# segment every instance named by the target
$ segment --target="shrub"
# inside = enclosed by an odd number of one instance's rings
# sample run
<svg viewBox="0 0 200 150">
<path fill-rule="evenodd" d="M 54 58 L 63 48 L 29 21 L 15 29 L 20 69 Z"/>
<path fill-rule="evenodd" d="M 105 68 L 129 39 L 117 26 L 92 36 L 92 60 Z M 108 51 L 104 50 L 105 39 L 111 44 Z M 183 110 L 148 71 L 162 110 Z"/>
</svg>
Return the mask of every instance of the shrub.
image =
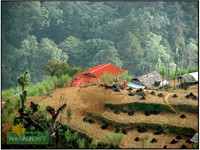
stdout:
<svg viewBox="0 0 200 150">
<path fill-rule="evenodd" d="M 168 76 L 167 75 L 167 71 L 165 67 L 163 70 L 163 67 L 160 67 L 156 68 L 156 71 L 164 77 Z"/>
<path fill-rule="evenodd" d="M 169 106 L 161 104 L 150 103 L 146 103 L 132 102 L 134 103 L 118 104 L 105 103 L 104 106 L 112 110 L 118 110 L 123 111 L 123 108 L 126 107 L 128 108 L 128 111 L 145 111 L 143 112 L 148 111 L 157 111 L 159 113 L 163 111 L 171 113 L 173 113 L 173 111 L 171 110 Z"/>
<path fill-rule="evenodd" d="M 192 146 L 193 149 L 198 149 L 199 148 L 199 144 L 197 143 L 193 143 Z"/>
<path fill-rule="evenodd" d="M 67 120 L 68 124 L 69 124 L 72 118 L 73 112 L 72 114 L 72 110 L 73 109 L 69 108 L 67 110 Z"/>
<path fill-rule="evenodd" d="M 57 76 L 52 77 L 52 81 L 53 81 L 55 89 L 56 88 L 64 87 L 68 84 L 67 83 L 71 81 L 71 77 L 68 76 L 70 75 L 63 75 L 60 77 L 55 77 Z"/>
<path fill-rule="evenodd" d="M 77 140 L 78 146 L 78 148 L 85 148 L 85 139 L 79 139 Z"/>
<path fill-rule="evenodd" d="M 173 105 L 171 106 L 177 110 L 185 112 L 196 113 L 200 112 L 199 111 L 199 110 L 198 106 L 187 105 L 183 104 L 179 104 L 177 105 Z"/>
<path fill-rule="evenodd" d="M 198 67 L 196 66 L 190 66 L 188 69 L 188 73 L 197 72 L 198 72 Z"/>
<path fill-rule="evenodd" d="M 191 136 L 192 137 L 196 132 L 193 128 L 181 127 L 173 126 L 171 125 L 167 127 L 167 132 L 170 133 L 175 133 L 180 135 Z"/>
<path fill-rule="evenodd" d="M 50 61 L 46 64 L 45 69 L 51 76 L 55 76 L 60 77 L 67 74 L 71 76 L 72 76 L 80 72 L 82 69 L 78 67 L 72 67 L 68 66 L 68 64 L 64 62 L 54 61 Z"/>
<path fill-rule="evenodd" d="M 12 124 L 14 120 L 15 116 L 16 117 L 15 113 L 18 107 L 19 109 L 20 105 L 20 99 L 18 98 L 10 100 L 8 99 L 6 104 L 4 108 L 2 110 L 2 122 L 7 122 Z"/>
<path fill-rule="evenodd" d="M 109 144 L 109 143 L 98 142 L 96 147 L 97 149 L 108 148 L 116 148 L 114 146 Z"/>
<path fill-rule="evenodd" d="M 46 78 L 44 81 L 30 86 L 28 92 L 29 92 L 29 96 L 41 96 L 45 94 L 46 93 L 50 92 L 54 89 L 54 85 L 52 81 L 51 82 L 51 78 Z"/>
<path fill-rule="evenodd" d="M 16 114 L 14 113 L 9 113 L 9 111 L 7 110 L 3 110 L 2 115 L 2 123 L 8 123 L 13 124 L 14 120 L 16 116 Z"/>
<path fill-rule="evenodd" d="M 10 98 L 14 97 L 15 95 L 15 93 L 19 92 L 21 90 L 19 86 L 15 88 L 12 88 L 5 90 L 2 91 L 2 100 L 5 101 Z"/>
<path fill-rule="evenodd" d="M 100 78 L 100 83 L 103 84 L 107 83 L 108 84 L 112 84 L 114 80 L 115 76 L 111 74 L 103 74 Z"/>
<path fill-rule="evenodd" d="M 123 137 L 123 134 L 119 133 L 107 133 L 105 137 L 108 142 L 108 144 L 109 142 L 111 146 L 112 144 L 116 149 L 118 147 Z"/>
<path fill-rule="evenodd" d="M 72 130 L 68 127 L 67 128 L 66 126 L 67 130 L 64 135 L 65 139 L 65 144 L 64 142 L 62 146 L 65 148 L 87 148 L 91 146 L 91 143 L 93 139 L 88 136 L 85 134 Z"/>
<path fill-rule="evenodd" d="M 140 138 L 142 142 L 142 148 L 148 148 L 148 145 L 147 141 L 149 136 L 147 135 L 145 136 Z"/>
<path fill-rule="evenodd" d="M 125 79 L 127 82 L 128 84 L 133 78 L 133 76 L 127 73 L 124 73 L 119 76 L 120 82 L 121 82 Z"/>
<path fill-rule="evenodd" d="M 67 75 L 63 75 L 59 77 L 57 77 L 55 76 L 50 78 L 46 78 L 43 82 L 38 83 L 34 85 L 29 86 L 29 96 L 41 96 L 52 91 L 56 88 L 64 87 L 68 84 L 67 83 L 71 81 L 71 77 L 70 77 Z"/>
<path fill-rule="evenodd" d="M 164 132 L 164 128 L 163 125 L 159 124 L 149 123 L 134 123 L 134 126 L 138 128 L 142 128 L 140 127 L 148 129 L 154 129 L 162 133 Z"/>
</svg>

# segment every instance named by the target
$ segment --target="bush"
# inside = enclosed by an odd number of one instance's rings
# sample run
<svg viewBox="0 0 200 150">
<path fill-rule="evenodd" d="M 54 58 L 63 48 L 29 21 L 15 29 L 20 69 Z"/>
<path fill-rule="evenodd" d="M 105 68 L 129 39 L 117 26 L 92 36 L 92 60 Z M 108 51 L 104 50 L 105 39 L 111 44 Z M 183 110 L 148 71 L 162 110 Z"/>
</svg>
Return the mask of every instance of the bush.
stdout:
<svg viewBox="0 0 200 150">
<path fill-rule="evenodd" d="M 15 87 L 17 88 L 12 88 L 5 90 L 2 91 L 2 100 L 5 101 L 10 98 L 14 97 L 15 93 L 19 92 L 21 90 L 20 87 Z"/>
<path fill-rule="evenodd" d="M 45 91 L 47 93 L 53 90 L 54 89 L 54 85 L 51 79 L 52 78 L 46 78 L 44 81 L 33 85 L 29 86 L 28 93 L 29 96 L 40 96 L 44 95 Z"/>
<path fill-rule="evenodd" d="M 41 96 L 52 91 L 56 88 L 64 87 L 68 84 L 67 83 L 71 81 L 71 77 L 70 77 L 67 75 L 62 75 L 61 77 L 57 77 L 55 76 L 50 78 L 46 78 L 43 82 L 38 83 L 34 85 L 29 86 L 29 90 L 28 92 L 29 96 Z"/>
<path fill-rule="evenodd" d="M 198 67 L 196 66 L 190 66 L 190 67 L 182 69 L 181 74 L 181 75 L 189 73 L 196 72 L 198 71 Z M 160 73 L 162 76 L 166 78 L 167 74 L 167 72 L 166 67 L 163 71 L 163 67 L 160 67 L 155 70 Z M 171 71 L 170 75 L 170 79 L 174 79 L 175 77 L 175 75 L 173 71 Z M 180 69 L 179 67 L 178 70 L 177 75 L 179 75 Z"/>
<path fill-rule="evenodd" d="M 72 76 L 78 73 L 82 70 L 80 67 L 72 67 L 68 66 L 68 64 L 64 62 L 54 61 L 50 61 L 46 64 L 45 69 L 51 76 L 55 76 L 60 77 L 67 74 L 70 76 Z"/>
<path fill-rule="evenodd" d="M 67 148 L 89 148 L 91 145 L 93 139 L 88 136 L 85 134 L 72 130 L 68 127 L 67 128 L 67 129 L 64 135 L 65 139 L 65 143 L 63 143 L 62 147 Z"/>
<path fill-rule="evenodd" d="M 109 144 L 111 145 L 115 148 L 119 147 L 119 145 L 121 141 L 123 138 L 123 134 L 119 133 L 107 133 L 105 137 Z"/>
<path fill-rule="evenodd" d="M 129 74 L 125 73 L 123 75 L 122 73 L 119 77 L 121 83 L 124 79 L 127 81 L 128 84 L 133 78 L 133 76 Z"/>
<path fill-rule="evenodd" d="M 97 144 L 96 148 L 99 149 L 105 148 L 103 149 L 107 148 L 105 149 L 110 148 L 116 148 L 114 146 L 107 143 L 100 142 L 98 143 Z"/>
<path fill-rule="evenodd" d="M 53 83 L 55 88 L 66 87 L 67 83 L 68 83 L 72 80 L 70 76 L 69 78 L 69 75 L 62 75 L 61 77 L 56 77 L 55 75 L 52 79 Z"/>
<path fill-rule="evenodd" d="M 192 137 L 196 132 L 193 128 L 180 127 L 169 125 L 171 126 L 169 126 L 166 128 L 168 133 L 175 133 L 181 135 L 188 136 Z"/>
<path fill-rule="evenodd" d="M 114 80 L 115 76 L 111 74 L 103 74 L 100 78 L 100 83 L 102 84 L 106 84 L 104 83 L 108 84 L 112 84 Z"/>
<path fill-rule="evenodd" d="M 151 123 L 135 123 L 134 126 L 138 128 L 142 128 L 140 127 L 144 128 L 149 129 L 154 129 L 162 133 L 164 132 L 164 128 L 163 125 Z"/>
<path fill-rule="evenodd" d="M 183 104 L 179 104 L 177 105 L 173 105 L 171 106 L 177 110 L 185 112 L 194 113 L 198 113 L 199 111 L 199 110 L 198 106 L 187 105 Z"/>
<path fill-rule="evenodd" d="M 197 72 L 198 72 L 198 67 L 196 66 L 190 66 L 188 69 L 188 73 Z"/>
<path fill-rule="evenodd" d="M 168 76 L 167 75 L 167 71 L 165 67 L 163 70 L 163 67 L 160 67 L 156 68 L 156 71 L 164 77 Z"/>
<path fill-rule="evenodd" d="M 189 73 L 196 72 L 198 71 L 198 67 L 196 66 L 190 66 L 190 67 L 183 69 L 181 73 L 182 75 L 185 74 Z"/>
<path fill-rule="evenodd" d="M 173 112 L 170 108 L 169 106 L 161 104 L 150 103 L 146 103 L 132 102 L 134 103 L 117 104 L 105 103 L 104 106 L 112 110 L 116 110 L 123 111 L 124 107 L 127 107 L 128 109 L 128 111 L 144 111 L 142 112 L 149 111 L 157 111 L 159 113 L 163 111 L 171 113 L 173 113 Z"/>
<path fill-rule="evenodd" d="M 10 124 L 12 124 L 16 116 L 15 111 L 16 113 L 17 108 L 20 106 L 20 99 L 13 99 L 11 103 L 11 100 L 7 100 L 7 102 L 5 106 L 2 110 L 2 122 L 12 123 Z"/>
</svg>

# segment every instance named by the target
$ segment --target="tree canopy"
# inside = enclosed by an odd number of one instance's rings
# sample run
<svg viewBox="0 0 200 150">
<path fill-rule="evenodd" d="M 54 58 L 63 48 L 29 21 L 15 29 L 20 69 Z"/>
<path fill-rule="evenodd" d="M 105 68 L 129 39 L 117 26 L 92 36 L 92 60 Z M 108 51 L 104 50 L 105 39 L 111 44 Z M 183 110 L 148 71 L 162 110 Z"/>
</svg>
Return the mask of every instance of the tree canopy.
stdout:
<svg viewBox="0 0 200 150">
<path fill-rule="evenodd" d="M 183 68 L 187 68 L 191 66 L 198 66 L 198 1 L 190 0 L 192 1 L 155 1 L 149 2 L 145 1 L 125 2 L 117 2 L 113 1 L 105 2 L 77 1 L 52 1 L 10 2 L 2 1 L 2 89 L 9 88 L 17 85 L 15 77 L 18 76 L 27 69 L 29 70 L 32 75 L 31 83 L 35 83 L 42 80 L 45 76 L 50 75 L 45 70 L 45 66 L 49 65 L 48 62 L 53 62 L 63 63 L 70 66 L 79 67 L 84 69 L 102 63 L 112 63 L 117 66 L 127 70 L 134 76 L 143 74 L 164 66 L 169 63 L 172 68 L 169 69 L 175 70 L 177 60 L 182 58 Z"/>
</svg>

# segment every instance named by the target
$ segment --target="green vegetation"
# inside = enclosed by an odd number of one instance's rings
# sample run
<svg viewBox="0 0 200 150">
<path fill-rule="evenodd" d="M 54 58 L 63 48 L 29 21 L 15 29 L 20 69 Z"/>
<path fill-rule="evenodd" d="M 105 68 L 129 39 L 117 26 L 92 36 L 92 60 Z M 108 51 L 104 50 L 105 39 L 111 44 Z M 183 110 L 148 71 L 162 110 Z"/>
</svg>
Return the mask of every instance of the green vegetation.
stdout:
<svg viewBox="0 0 200 150">
<path fill-rule="evenodd" d="M 2 95 L 0 96 L 2 96 L 2 100 L 5 101 L 9 99 L 9 98 L 16 97 L 14 95 L 22 89 L 18 86 L 19 87 L 13 88 L 12 88 L 5 90 L 2 91 Z M 18 94 L 18 96 L 19 96 L 19 95 Z"/>
<path fill-rule="evenodd" d="M 181 75 L 194 72 L 198 72 L 198 67 L 196 66 L 191 66 L 187 68 L 182 70 L 181 74 L 183 74 Z"/>
<path fill-rule="evenodd" d="M 60 77 L 67 74 L 70 76 L 72 76 L 80 72 L 81 70 L 82 69 L 77 67 L 73 67 L 67 66 L 69 65 L 65 62 L 53 61 L 49 61 L 45 67 L 45 69 L 51 76 L 55 76 Z"/>
<path fill-rule="evenodd" d="M 137 102 L 133 102 L 131 103 L 117 104 L 105 103 L 104 105 L 105 107 L 110 109 L 114 111 L 116 110 L 119 111 L 124 112 L 124 110 L 129 111 L 135 111 L 133 112 L 140 111 L 144 112 L 146 111 L 150 112 L 151 111 L 157 111 L 158 113 L 163 112 L 172 113 L 176 113 L 167 105 L 152 103 L 143 103 Z M 173 108 L 179 111 L 183 112 L 198 113 L 199 111 L 198 106 L 189 105 L 183 104 L 179 104 L 175 105 L 172 105 Z"/>
<path fill-rule="evenodd" d="M 22 123 L 26 130 L 27 131 L 48 131 L 50 136 L 50 140 L 49 145 L 42 146 L 38 145 L 14 145 L 16 146 L 6 144 L 4 138 L 2 141 L 2 147 L 7 148 L 20 148 L 24 147 L 33 148 L 41 147 L 62 148 L 98 148 L 104 145 L 108 148 L 112 147 L 112 145 L 105 143 L 92 143 L 93 139 L 85 134 L 73 130 L 68 126 L 62 124 L 62 119 L 61 117 L 60 122 L 56 119 L 60 113 L 62 116 L 63 110 L 67 107 L 66 103 L 62 104 L 56 111 L 53 107 L 49 106 L 45 108 L 41 107 L 33 102 L 32 101 L 30 107 L 26 109 L 26 104 L 28 92 L 27 88 L 29 84 L 30 79 L 30 75 L 28 71 L 27 71 L 19 77 L 18 80 L 22 88 L 22 91 L 20 95 L 20 99 L 15 100 L 13 103 L 9 98 L 2 112 L 2 118 L 3 116 L 2 122 L 5 123 L 15 124 Z M 72 118 L 72 111 L 69 107 L 66 112 L 67 112 L 67 118 L 68 124 Z M 114 144 L 115 145 L 120 141 L 119 136 L 113 136 Z M 61 94 L 60 99 L 61 102 L 64 102 L 64 96 L 65 95 Z M 47 111 L 52 117 L 47 117 Z M 33 117 L 32 115 L 36 112 L 39 112 Z M 17 110 L 20 115 L 17 118 Z M 45 81 L 41 86 L 46 84 Z M 58 77 L 53 77 L 56 78 Z"/>
<path fill-rule="evenodd" d="M 66 87 L 66 85 L 69 81 L 68 82 L 64 80 L 70 80 L 68 75 L 65 76 L 61 76 L 60 78 L 58 77 L 47 78 L 47 79 L 40 83 L 35 84 L 31 86 L 30 85 L 29 91 L 29 95 L 32 96 L 41 96 L 47 93 L 49 93 L 51 92 L 55 89 L 59 87 L 63 87 L 65 85 Z"/>
<path fill-rule="evenodd" d="M 158 113 L 163 112 L 165 112 L 174 113 L 168 105 L 159 104 L 153 103 L 146 103 L 135 102 L 131 103 L 121 104 L 117 104 L 105 103 L 104 105 L 105 107 L 110 109 L 113 110 L 117 110 L 122 111 L 125 109 L 123 108 L 128 108 L 128 111 L 144 111 L 142 112 L 149 111 L 157 111 Z"/>
<path fill-rule="evenodd" d="M 46 78 L 43 82 L 37 83 L 33 85 L 29 85 L 28 88 L 28 95 L 31 96 L 36 96 L 49 95 L 54 89 L 59 88 L 66 87 L 68 82 L 69 83 L 72 80 L 70 76 L 69 78 L 69 75 L 63 75 L 59 77 L 53 76 L 55 77 L 52 77 Z M 3 90 L 2 93 L 2 99 L 5 100 L 9 98 L 15 97 L 14 96 L 14 92 L 15 94 L 17 90 L 19 93 L 19 87 L 15 88 L 12 88 L 8 90 Z"/>
<path fill-rule="evenodd" d="M 147 134 L 146 136 L 145 136 L 141 138 L 142 144 L 142 148 L 148 148 L 148 142 L 147 144 L 148 136 Z"/>
<path fill-rule="evenodd" d="M 189 137 L 193 136 L 196 132 L 193 128 L 182 127 L 170 125 L 168 124 L 164 124 L 148 123 L 120 123 L 113 120 L 110 120 L 101 116 L 95 114 L 89 113 L 88 112 L 88 116 L 92 117 L 93 118 L 101 121 L 102 122 L 115 127 L 118 128 L 125 128 L 129 129 L 138 128 L 152 129 L 159 131 L 162 133 L 175 133 L 180 135 L 189 136 Z"/>
<path fill-rule="evenodd" d="M 188 72 L 196 70 L 198 63 L 198 2 L 194 1 L 188 2 L 184 1 L 164 2 L 157 1 L 147 2 L 143 1 L 139 2 L 99 2 L 79 1 L 81 2 L 61 1 L 52 1 L 44 2 L 36 1 L 30 2 L 2 2 L 2 88 L 5 89 L 18 86 L 15 77 L 20 75 L 26 67 L 30 72 L 32 76 L 31 84 L 34 84 L 43 81 L 46 75 L 53 75 L 60 76 L 66 74 L 68 65 L 73 67 L 77 66 L 84 69 L 102 63 L 112 63 L 118 67 L 122 68 L 129 71 L 130 75 L 136 76 L 141 75 L 159 68 L 166 68 L 169 63 L 170 74 L 174 73 L 176 67 L 175 63 L 179 61 L 178 71 L 187 72 L 185 69 L 190 68 Z M 69 76 L 79 71 L 79 67 L 70 71 Z M 47 72 L 44 70 L 46 66 Z"/>
<path fill-rule="evenodd" d="M 103 84 L 112 84 L 114 80 L 115 76 L 111 74 L 105 74 L 101 76 L 100 79 L 100 83 Z"/>
<path fill-rule="evenodd" d="M 176 74 L 179 75 L 179 72 L 181 75 L 194 72 L 198 72 L 198 67 L 196 66 L 191 66 L 189 67 L 184 69 L 180 72 L 180 68 L 176 68 L 178 69 Z M 162 76 L 166 78 L 167 76 L 167 70 L 168 69 L 164 68 L 164 71 L 162 67 L 158 67 L 157 69 L 156 67 L 156 71 L 160 73 Z M 175 77 L 174 71 L 175 72 L 174 70 L 170 70 L 171 75 L 170 73 L 169 78 L 170 79 L 174 79 Z"/>
<path fill-rule="evenodd" d="M 183 104 L 179 104 L 177 105 L 172 105 L 173 108 L 179 111 L 193 113 L 199 113 L 199 107 L 197 106 Z"/>
<path fill-rule="evenodd" d="M 174 133 L 187 136 L 192 137 L 196 132 L 194 129 L 190 128 L 183 127 L 179 127 L 171 125 L 167 127 L 166 128 L 168 133 Z"/>
<path fill-rule="evenodd" d="M 133 76 L 127 73 L 123 73 L 125 74 L 121 74 L 119 77 L 120 82 L 123 82 L 124 78 L 127 82 L 127 83 L 131 81 L 133 78 Z"/>
<path fill-rule="evenodd" d="M 192 148 L 194 149 L 198 149 L 199 147 L 199 143 L 193 143 Z"/>
<path fill-rule="evenodd" d="M 25 73 L 21 75 L 18 79 L 19 84 L 22 86 L 22 93 L 20 94 L 21 102 L 21 106 L 18 110 L 19 113 L 22 114 L 25 112 L 26 107 L 27 95 L 28 95 L 27 88 L 28 84 L 29 86 L 30 79 L 30 75 L 28 71 L 25 71 Z"/>
<path fill-rule="evenodd" d="M 114 148 L 118 148 L 120 143 L 123 138 L 123 134 L 121 133 L 107 133 L 105 137 L 108 142 L 111 146 L 112 147 Z"/>
<path fill-rule="evenodd" d="M 14 120 L 17 115 L 16 114 L 17 111 L 15 111 L 19 108 L 20 104 L 20 99 L 15 99 L 17 100 L 14 100 L 10 101 L 12 100 L 7 100 L 6 104 L 2 110 L 2 115 L 1 113 L 2 117 L 2 123 L 8 123 L 12 124 Z"/>
<path fill-rule="evenodd" d="M 53 91 L 55 89 L 54 84 L 51 78 L 49 78 L 43 81 L 44 82 L 37 83 L 33 85 L 30 86 L 28 90 L 28 95 L 31 96 L 41 96 L 45 94 L 45 93 L 49 93 Z"/>
<path fill-rule="evenodd" d="M 67 111 L 67 120 L 68 124 L 69 124 L 72 118 L 73 113 L 72 112 L 71 108 L 68 108 Z"/>
</svg>

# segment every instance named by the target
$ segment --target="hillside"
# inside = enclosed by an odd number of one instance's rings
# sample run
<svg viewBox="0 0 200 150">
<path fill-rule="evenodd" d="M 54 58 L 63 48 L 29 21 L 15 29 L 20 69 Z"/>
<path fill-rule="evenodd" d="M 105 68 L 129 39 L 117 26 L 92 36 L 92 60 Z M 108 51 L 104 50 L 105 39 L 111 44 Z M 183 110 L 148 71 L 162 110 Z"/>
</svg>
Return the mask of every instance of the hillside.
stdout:
<svg viewBox="0 0 200 150">
<path fill-rule="evenodd" d="M 32 78 L 31 83 L 41 82 L 49 74 L 44 70 L 51 61 L 55 61 L 65 63 L 71 66 L 77 66 L 84 70 L 98 64 L 111 63 L 118 67 L 128 70 L 133 76 L 139 76 L 158 69 L 161 71 L 169 65 L 170 73 L 174 73 L 178 59 L 180 62 L 178 67 L 180 71 L 182 61 L 182 74 L 186 73 L 190 70 L 198 70 L 198 0 L 184 0 L 182 1 L 122 1 L 118 2 L 114 1 L 47 1 L 32 1 L 28 2 L 20 1 L 16 3 L 11 1 L 2 1 L 2 90 L 18 86 L 15 78 L 28 68 Z"/>
<path fill-rule="evenodd" d="M 191 128 L 198 132 L 198 115 L 197 111 L 187 112 L 187 109 L 181 109 L 173 106 L 176 105 L 184 104 L 193 108 L 198 108 L 198 100 L 188 99 L 184 96 L 192 92 L 196 96 L 198 92 L 198 86 L 194 85 L 186 90 L 178 89 L 168 91 L 146 90 L 146 100 L 140 100 L 138 95 L 132 96 L 128 96 L 128 90 L 122 90 L 119 92 L 115 92 L 110 89 L 104 89 L 104 87 L 98 86 L 90 86 L 82 88 L 75 87 L 71 87 L 61 88 L 54 90 L 51 97 L 45 97 L 47 96 L 39 97 L 28 97 L 27 106 L 32 101 L 39 104 L 41 108 L 45 110 L 46 106 L 52 106 L 57 109 L 59 106 L 65 102 L 67 103 L 67 108 L 71 108 L 73 114 L 72 119 L 70 123 L 71 127 L 90 136 L 94 138 L 95 141 L 102 141 L 107 142 L 105 136 L 109 133 L 114 132 L 119 124 L 129 125 L 125 126 L 127 130 L 127 134 L 124 135 L 120 145 L 121 148 L 142 148 L 143 142 L 141 141 L 136 142 L 134 139 L 137 137 L 146 138 L 146 148 L 161 148 L 166 145 L 168 149 L 169 148 L 180 148 L 184 144 L 188 148 L 192 148 L 192 144 L 185 141 L 191 138 L 190 136 L 181 135 L 182 139 L 178 140 L 178 143 L 174 144 L 170 144 L 170 140 L 171 141 L 176 138 L 177 134 L 173 133 L 167 133 L 159 135 L 154 135 L 155 129 L 147 129 L 147 132 L 143 133 L 139 133 L 136 128 L 128 128 L 135 123 L 144 123 L 148 124 L 150 123 L 168 126 L 175 126 L 182 127 Z M 118 113 L 114 113 L 111 109 L 104 107 L 104 103 L 109 103 L 115 105 L 124 105 L 131 104 L 136 102 L 141 103 L 152 104 L 152 103 L 164 105 L 173 111 L 176 113 L 171 113 L 163 111 L 156 115 L 147 116 L 141 111 L 136 111 L 132 116 L 127 114 L 127 111 Z M 85 118 L 89 114 L 93 114 L 101 117 L 92 117 L 96 123 L 92 124 L 83 121 L 84 116 Z M 106 122 L 101 120 L 106 120 L 110 123 L 108 129 L 104 130 L 100 128 Z M 62 119 L 62 123 L 67 124 L 66 112 L 63 112 Z M 173 98 L 171 94 L 177 94 L 178 98 Z M 163 93 L 164 97 L 158 97 L 157 94 Z M 158 140 L 154 143 L 150 143 L 153 138 Z M 183 119 L 179 115 L 183 114 L 187 117 Z M 156 93 L 156 95 L 152 95 L 149 93 L 153 91 Z M 60 98 L 61 96 L 65 98 L 62 101 Z M 3 126 L 3 133 L 5 129 Z M 60 120 L 60 117 L 56 118 Z M 97 119 L 102 118 L 104 119 Z"/>
</svg>

